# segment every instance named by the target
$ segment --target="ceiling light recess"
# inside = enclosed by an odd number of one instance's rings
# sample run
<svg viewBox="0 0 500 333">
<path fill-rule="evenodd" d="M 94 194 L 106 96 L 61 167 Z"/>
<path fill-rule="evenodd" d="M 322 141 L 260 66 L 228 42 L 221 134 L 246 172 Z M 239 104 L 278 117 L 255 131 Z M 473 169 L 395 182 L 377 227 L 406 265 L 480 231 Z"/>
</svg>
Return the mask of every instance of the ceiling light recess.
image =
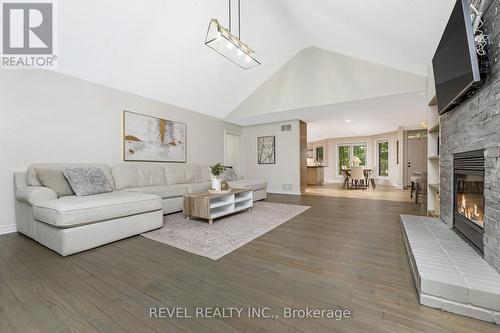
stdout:
<svg viewBox="0 0 500 333">
<path fill-rule="evenodd" d="M 237 36 L 231 32 L 231 0 L 229 0 L 229 28 L 222 26 L 215 18 L 211 18 L 208 28 L 205 40 L 205 45 L 209 47 L 226 58 L 227 59 L 245 70 L 258 66 L 260 63 L 256 58 L 255 51 L 250 48 L 247 44 L 241 41 L 240 8 L 240 0 L 238 0 L 238 36 Z"/>
</svg>

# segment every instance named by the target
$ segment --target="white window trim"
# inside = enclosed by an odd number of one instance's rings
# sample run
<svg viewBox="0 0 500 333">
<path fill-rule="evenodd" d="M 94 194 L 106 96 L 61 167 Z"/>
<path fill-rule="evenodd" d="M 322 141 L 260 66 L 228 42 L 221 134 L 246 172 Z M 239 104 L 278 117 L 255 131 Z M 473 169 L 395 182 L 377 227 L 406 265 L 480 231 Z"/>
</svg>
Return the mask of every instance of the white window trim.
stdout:
<svg viewBox="0 0 500 333">
<path fill-rule="evenodd" d="M 366 148 L 366 154 L 365 158 L 367 163 L 368 161 L 368 142 L 344 142 L 340 143 L 340 142 L 336 144 L 336 157 L 335 164 L 336 178 L 342 178 L 341 169 L 340 171 L 339 164 L 339 147 L 342 146 L 350 146 L 349 151 L 350 159 L 352 158 L 353 146 L 358 145 L 364 145 Z M 361 166 L 366 167 L 366 164 Z"/>
<path fill-rule="evenodd" d="M 377 140 L 376 139 L 375 146 L 376 155 L 375 158 L 377 168 L 376 172 L 378 179 L 389 179 L 390 177 L 390 142 L 388 138 Z M 380 168 L 379 161 L 379 143 L 384 143 L 382 142 L 387 142 L 388 144 L 388 175 L 386 176 L 381 176 L 379 173 Z"/>
</svg>

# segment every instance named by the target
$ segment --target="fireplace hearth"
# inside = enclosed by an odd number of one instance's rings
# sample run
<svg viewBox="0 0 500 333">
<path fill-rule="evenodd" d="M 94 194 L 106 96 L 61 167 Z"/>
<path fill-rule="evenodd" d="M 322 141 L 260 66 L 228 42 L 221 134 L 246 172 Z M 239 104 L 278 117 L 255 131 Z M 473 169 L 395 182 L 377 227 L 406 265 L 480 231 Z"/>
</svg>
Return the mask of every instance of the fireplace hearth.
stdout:
<svg viewBox="0 0 500 333">
<path fill-rule="evenodd" d="M 454 154 L 454 215 L 453 226 L 459 235 L 466 240 L 479 252 L 483 255 L 484 249 L 483 235 L 484 233 L 484 211 L 485 207 L 484 192 L 484 150 L 475 150 L 462 153 Z"/>
</svg>

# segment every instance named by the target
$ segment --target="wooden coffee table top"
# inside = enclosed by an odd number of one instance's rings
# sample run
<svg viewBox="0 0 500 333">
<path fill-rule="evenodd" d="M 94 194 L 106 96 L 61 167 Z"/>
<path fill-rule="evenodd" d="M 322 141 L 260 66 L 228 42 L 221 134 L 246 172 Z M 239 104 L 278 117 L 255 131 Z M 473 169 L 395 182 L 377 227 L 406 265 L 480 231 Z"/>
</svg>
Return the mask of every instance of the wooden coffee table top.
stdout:
<svg viewBox="0 0 500 333">
<path fill-rule="evenodd" d="M 235 194 L 250 191 L 252 190 L 240 189 L 232 188 L 230 192 L 214 193 L 207 192 L 191 193 L 185 194 L 186 197 L 196 198 L 197 197 L 201 198 L 206 197 L 217 197 L 226 195 L 231 194 Z"/>
</svg>

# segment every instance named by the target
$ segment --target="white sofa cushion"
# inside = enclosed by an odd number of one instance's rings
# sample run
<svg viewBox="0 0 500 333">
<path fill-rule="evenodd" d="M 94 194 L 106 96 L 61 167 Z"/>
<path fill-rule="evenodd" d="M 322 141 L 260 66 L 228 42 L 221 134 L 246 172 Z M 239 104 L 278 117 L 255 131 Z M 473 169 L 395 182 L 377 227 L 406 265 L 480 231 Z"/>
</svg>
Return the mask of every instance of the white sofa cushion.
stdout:
<svg viewBox="0 0 500 333">
<path fill-rule="evenodd" d="M 183 196 L 183 195 L 188 193 L 188 184 L 175 184 L 173 185 L 151 186 L 139 187 L 129 188 L 122 190 L 124 191 L 133 192 L 137 192 L 156 195 L 164 199 L 179 197 Z"/>
<path fill-rule="evenodd" d="M 210 180 L 209 167 L 205 165 L 191 164 L 163 163 L 142 163 L 127 162 L 114 165 L 111 169 L 115 184 L 115 189 L 120 190 L 137 187 L 181 184 L 205 182 Z"/>
<path fill-rule="evenodd" d="M 166 185 L 167 183 L 167 179 L 163 164 L 142 163 L 138 165 L 140 176 L 140 180 L 141 186 L 145 186 Z"/>
<path fill-rule="evenodd" d="M 183 166 L 186 174 L 186 182 L 189 183 L 195 183 L 204 181 L 201 169 L 201 166 L 197 164 L 187 164 Z"/>
<path fill-rule="evenodd" d="M 46 187 L 53 189 L 56 193 L 58 197 L 61 197 L 69 195 L 73 195 L 75 194 L 70 185 L 68 181 L 63 173 L 63 171 L 54 169 L 39 169 L 35 169 L 37 174 L 39 181 Z"/>
<path fill-rule="evenodd" d="M 32 238 L 51 249 L 64 256 L 79 252 L 145 232 L 162 227 L 163 223 L 163 212 L 160 210 L 114 219 L 91 224 L 82 225 L 74 228 L 63 228 L 55 227 L 47 223 L 36 221 L 34 223 L 36 232 Z"/>
<path fill-rule="evenodd" d="M 68 196 L 53 200 L 37 203 L 33 205 L 33 214 L 35 219 L 58 227 L 71 227 L 84 224 L 91 223 L 153 211 L 161 209 L 161 198 L 155 195 L 120 191 L 106 193 L 83 197 L 73 196 Z"/>
<path fill-rule="evenodd" d="M 209 181 L 211 180 L 210 173 L 210 169 L 209 165 L 200 165 L 201 173 L 202 177 L 202 181 L 204 182 Z"/>
<path fill-rule="evenodd" d="M 267 187 L 267 182 L 260 180 L 242 179 L 244 180 L 227 181 L 230 187 L 233 188 L 251 190 L 257 191 L 258 190 L 266 189 Z"/>
<path fill-rule="evenodd" d="M 27 184 L 31 186 L 43 186 L 38 177 L 36 171 L 37 168 L 42 169 L 52 169 L 63 170 L 67 168 L 84 168 L 95 167 L 99 168 L 103 170 L 104 174 L 110 183 L 114 186 L 114 182 L 110 167 L 108 165 L 95 163 L 96 164 L 88 163 L 36 163 L 29 166 L 27 172 Z"/>
<path fill-rule="evenodd" d="M 211 186 L 210 182 L 199 182 L 195 183 L 183 184 L 178 184 L 158 186 L 137 187 L 124 189 L 123 191 L 136 192 L 158 195 L 163 199 L 168 199 L 172 198 L 181 197 L 187 193 L 191 193 L 206 192 Z"/>
<path fill-rule="evenodd" d="M 189 192 L 190 193 L 194 193 L 207 192 L 210 187 L 211 187 L 211 183 L 209 182 L 199 182 L 197 183 L 192 183 L 188 184 Z"/>
<path fill-rule="evenodd" d="M 139 187 L 161 185 L 167 185 L 167 178 L 164 165 L 159 163 L 139 163 L 127 162 L 125 163 L 121 163 L 114 165 L 111 169 L 115 184 L 117 190 L 134 187 Z"/>
<path fill-rule="evenodd" d="M 177 184 L 182 184 L 187 183 L 187 175 L 185 169 L 186 164 L 165 164 L 164 167 L 168 185 Z"/>
<path fill-rule="evenodd" d="M 119 190 L 131 187 L 136 187 L 141 186 L 139 179 L 140 179 L 138 167 L 137 167 L 136 163 L 121 163 L 113 165 L 111 168 L 113 178 L 114 180 L 116 189 Z"/>
</svg>

